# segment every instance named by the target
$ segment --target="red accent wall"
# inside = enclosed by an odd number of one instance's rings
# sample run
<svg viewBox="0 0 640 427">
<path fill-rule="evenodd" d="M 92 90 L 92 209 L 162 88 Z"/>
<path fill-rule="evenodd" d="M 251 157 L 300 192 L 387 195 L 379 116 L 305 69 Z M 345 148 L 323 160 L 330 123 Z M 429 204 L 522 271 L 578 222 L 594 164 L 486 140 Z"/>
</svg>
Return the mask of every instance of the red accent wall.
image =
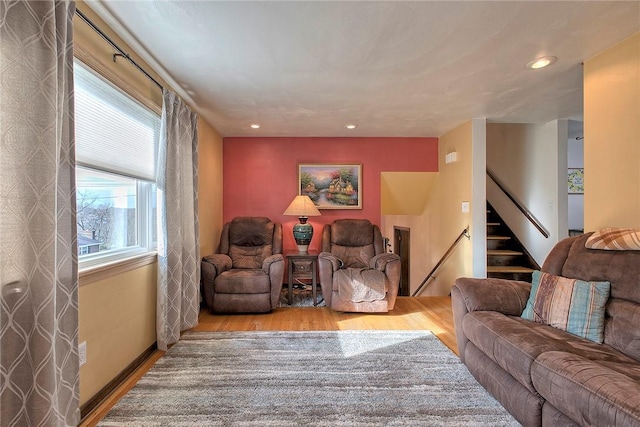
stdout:
<svg viewBox="0 0 640 427">
<path fill-rule="evenodd" d="M 341 218 L 365 218 L 380 226 L 381 213 L 380 172 L 434 172 L 438 170 L 438 139 L 434 137 L 418 138 L 395 138 L 391 137 L 377 138 L 330 138 L 228 137 L 223 140 L 223 221 L 227 222 L 237 216 L 267 216 L 272 220 L 283 224 L 285 250 L 295 250 L 296 246 L 291 231 L 298 218 L 281 215 L 298 193 L 298 163 L 311 163 L 362 164 L 362 209 L 321 209 L 322 216 L 308 218 L 309 222 L 315 227 L 310 249 L 319 249 L 323 225 Z"/>
</svg>

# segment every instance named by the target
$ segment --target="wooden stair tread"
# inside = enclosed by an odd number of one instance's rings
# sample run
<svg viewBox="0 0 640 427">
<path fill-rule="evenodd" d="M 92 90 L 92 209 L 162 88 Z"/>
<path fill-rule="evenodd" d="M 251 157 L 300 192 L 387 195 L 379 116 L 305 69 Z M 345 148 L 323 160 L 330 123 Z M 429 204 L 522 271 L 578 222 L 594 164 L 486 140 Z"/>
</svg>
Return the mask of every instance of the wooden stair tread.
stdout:
<svg viewBox="0 0 640 427">
<path fill-rule="evenodd" d="M 487 273 L 487 277 L 496 277 L 517 280 L 530 280 L 531 276 L 537 265 L 530 256 L 507 224 L 505 224 L 499 214 L 493 210 L 491 206 L 487 202 L 487 222 L 486 251 Z"/>
<path fill-rule="evenodd" d="M 487 273 L 532 273 L 534 270 L 530 268 L 518 266 L 487 266 Z"/>
<path fill-rule="evenodd" d="M 487 255 L 502 256 L 500 255 L 515 256 L 523 255 L 523 252 L 511 250 L 487 250 Z"/>
</svg>

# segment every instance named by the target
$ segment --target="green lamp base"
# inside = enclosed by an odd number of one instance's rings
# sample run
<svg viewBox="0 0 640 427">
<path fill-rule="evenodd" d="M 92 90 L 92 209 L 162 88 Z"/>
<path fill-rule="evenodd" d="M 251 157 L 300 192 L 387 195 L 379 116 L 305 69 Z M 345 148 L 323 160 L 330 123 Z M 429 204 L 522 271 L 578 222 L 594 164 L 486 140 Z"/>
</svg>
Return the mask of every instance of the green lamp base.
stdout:
<svg viewBox="0 0 640 427">
<path fill-rule="evenodd" d="M 310 243 L 313 236 L 313 229 L 312 225 L 306 222 L 307 218 L 305 217 L 300 217 L 300 223 L 293 226 L 293 235 L 295 240 L 298 247 L 299 252 L 308 252 L 308 247 Z"/>
</svg>

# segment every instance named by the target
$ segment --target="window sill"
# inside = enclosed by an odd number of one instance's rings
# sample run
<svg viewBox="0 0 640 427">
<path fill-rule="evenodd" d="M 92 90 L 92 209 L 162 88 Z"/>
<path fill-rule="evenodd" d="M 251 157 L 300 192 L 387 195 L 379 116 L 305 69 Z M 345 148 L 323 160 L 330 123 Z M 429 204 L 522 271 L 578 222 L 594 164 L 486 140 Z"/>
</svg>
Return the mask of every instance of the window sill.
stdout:
<svg viewBox="0 0 640 427">
<path fill-rule="evenodd" d="M 81 286 L 100 280 L 154 263 L 157 261 L 157 252 L 151 252 L 140 255 L 134 256 L 129 258 L 93 267 L 82 269 L 79 273 L 79 285 Z"/>
</svg>

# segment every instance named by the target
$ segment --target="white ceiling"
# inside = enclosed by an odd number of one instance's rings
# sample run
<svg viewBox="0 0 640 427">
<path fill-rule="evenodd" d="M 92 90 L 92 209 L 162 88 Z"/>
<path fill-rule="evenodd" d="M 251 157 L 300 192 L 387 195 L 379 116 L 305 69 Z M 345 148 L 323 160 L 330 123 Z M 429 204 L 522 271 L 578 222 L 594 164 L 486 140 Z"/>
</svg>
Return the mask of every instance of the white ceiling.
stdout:
<svg viewBox="0 0 640 427">
<path fill-rule="evenodd" d="M 440 136 L 470 118 L 485 117 L 492 122 L 544 122 L 559 118 L 582 120 L 582 62 L 640 30 L 640 1 L 552 1 L 378 1 L 145 1 L 109 1 L 87 2 L 104 19 L 223 136 Z M 547 69 L 527 70 L 524 66 L 537 56 L 558 56 L 558 61 Z M 258 131 L 248 127 L 253 121 L 263 125 Z M 343 125 L 356 123 L 358 127 L 350 132 Z"/>
</svg>

